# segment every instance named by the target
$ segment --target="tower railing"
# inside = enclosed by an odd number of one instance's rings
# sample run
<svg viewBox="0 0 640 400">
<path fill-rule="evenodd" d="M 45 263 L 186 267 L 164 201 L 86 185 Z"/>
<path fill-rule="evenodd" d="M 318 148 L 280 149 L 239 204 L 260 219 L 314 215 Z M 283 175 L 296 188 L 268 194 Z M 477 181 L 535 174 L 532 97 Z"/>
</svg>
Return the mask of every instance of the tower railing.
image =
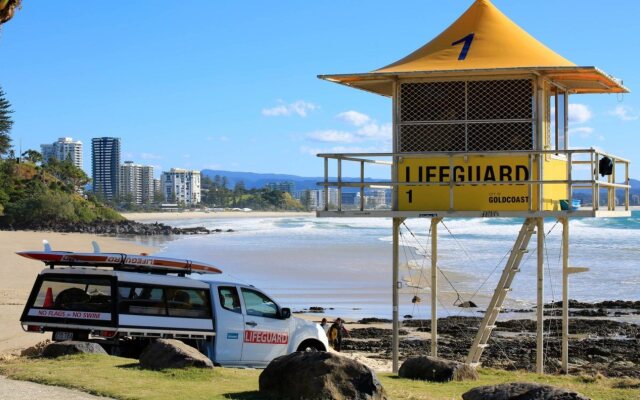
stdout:
<svg viewBox="0 0 640 400">
<path fill-rule="evenodd" d="M 367 208 L 365 197 L 365 189 L 391 189 L 393 193 L 397 187 L 434 186 L 449 187 L 449 212 L 455 212 L 455 188 L 464 186 L 493 185 L 527 185 L 529 194 L 528 199 L 528 211 L 542 210 L 542 196 L 537 196 L 538 204 L 534 204 L 534 199 L 532 195 L 539 185 L 543 192 L 545 185 L 566 185 L 569 208 L 561 212 L 588 211 L 595 213 L 604 210 L 612 212 L 619 211 L 629 212 L 630 200 L 630 182 L 629 171 L 630 161 L 598 149 L 584 149 L 480 152 L 388 153 L 336 153 L 318 154 L 317 156 L 324 159 L 324 181 L 316 183 L 324 188 L 323 198 L 324 204 L 322 211 L 344 211 L 342 196 L 344 188 L 357 188 L 360 198 L 359 204 L 349 210 L 371 213 L 375 209 Z M 530 173 L 527 180 L 491 181 L 456 181 L 452 173 L 450 181 L 434 182 L 398 181 L 395 166 L 404 159 L 448 159 L 448 165 L 454 166 L 458 160 L 476 157 L 527 157 L 531 172 L 535 163 L 550 157 L 566 162 L 566 179 L 533 179 L 534 174 Z M 390 168 L 391 180 L 372 180 L 366 178 L 365 165 L 381 165 Z M 571 203 L 575 189 L 585 189 L 591 192 L 591 205 L 572 211 Z M 599 168 L 600 160 L 607 156 L 613 164 L 612 174 L 601 177 Z M 347 178 L 343 175 L 346 163 L 356 164 L 359 171 L 359 179 L 351 177 Z M 337 204 L 330 204 L 329 188 L 337 189 Z M 336 175 L 330 174 L 330 160 L 336 160 Z M 620 190 L 624 192 L 620 205 L 616 193 Z M 620 181 L 617 172 L 624 176 Z M 392 204 L 391 210 L 398 211 Z M 391 204 L 397 203 L 394 199 Z"/>
</svg>

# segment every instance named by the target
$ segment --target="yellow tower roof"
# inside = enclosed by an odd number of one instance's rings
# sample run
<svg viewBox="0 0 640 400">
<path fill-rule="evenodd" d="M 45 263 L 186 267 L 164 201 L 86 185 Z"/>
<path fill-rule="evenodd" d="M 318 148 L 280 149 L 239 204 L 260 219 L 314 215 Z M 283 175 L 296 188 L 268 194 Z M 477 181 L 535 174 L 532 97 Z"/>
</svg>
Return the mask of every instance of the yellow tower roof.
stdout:
<svg viewBox="0 0 640 400">
<path fill-rule="evenodd" d="M 500 75 L 527 72 L 533 72 L 545 75 L 577 93 L 612 93 L 628 91 L 619 81 L 594 67 L 580 67 L 556 53 L 534 38 L 506 16 L 488 0 L 477 0 L 456 21 L 435 38 L 409 55 L 389 65 L 369 73 L 338 75 L 322 75 L 320 78 L 340 83 L 387 96 L 392 95 L 392 81 L 397 77 L 413 77 L 465 75 L 484 75 Z"/>
</svg>

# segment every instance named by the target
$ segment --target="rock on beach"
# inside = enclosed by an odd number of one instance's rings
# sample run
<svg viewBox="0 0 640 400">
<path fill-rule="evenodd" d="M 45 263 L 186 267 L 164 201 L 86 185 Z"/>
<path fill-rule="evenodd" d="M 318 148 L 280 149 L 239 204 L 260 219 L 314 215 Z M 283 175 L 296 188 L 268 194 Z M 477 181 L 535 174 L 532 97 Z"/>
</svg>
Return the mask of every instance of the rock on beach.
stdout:
<svg viewBox="0 0 640 400">
<path fill-rule="evenodd" d="M 142 368 L 151 369 L 180 368 L 192 367 L 207 368 L 213 368 L 214 366 L 211 360 L 196 349 L 178 340 L 170 339 L 158 339 L 143 350 L 139 359 Z"/>
<path fill-rule="evenodd" d="M 418 380 L 423 380 L 435 382 L 448 382 L 453 380 L 457 381 L 470 380 L 478 380 L 478 374 L 476 370 L 468 364 L 429 356 L 421 356 L 407 359 L 400 367 L 398 375 L 403 378 Z"/>
<path fill-rule="evenodd" d="M 364 365 L 346 357 L 329 352 L 296 352 L 291 354 L 279 357 L 273 360 L 260 375 L 259 380 L 260 393 L 270 399 L 293 400 L 303 399 L 314 400 L 328 399 L 339 400 L 383 400 L 387 399 L 383 388 L 373 371 Z"/>
<path fill-rule="evenodd" d="M 56 342 L 48 344 L 44 349 L 42 353 L 42 357 L 47 357 L 54 358 L 62 356 L 77 354 L 98 354 L 109 355 L 99 344 L 95 343 L 79 341 L 64 341 L 62 342 Z"/>
<path fill-rule="evenodd" d="M 463 400 L 564 400 L 590 400 L 590 399 L 570 390 L 542 384 L 513 382 L 515 383 L 508 383 L 492 386 L 484 386 L 475 388 L 463 394 Z"/>
</svg>

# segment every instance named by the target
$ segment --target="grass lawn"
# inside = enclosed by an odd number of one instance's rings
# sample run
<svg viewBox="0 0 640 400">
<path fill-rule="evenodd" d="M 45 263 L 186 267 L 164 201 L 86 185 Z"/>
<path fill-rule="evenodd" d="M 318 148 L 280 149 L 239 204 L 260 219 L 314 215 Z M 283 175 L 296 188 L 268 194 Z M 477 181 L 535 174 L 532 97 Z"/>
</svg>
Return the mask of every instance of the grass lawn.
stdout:
<svg viewBox="0 0 640 400">
<path fill-rule="evenodd" d="M 202 399 L 261 399 L 258 390 L 258 377 L 261 371 L 228 368 L 149 371 L 140 369 L 136 360 L 102 355 L 79 355 L 52 359 L 30 359 L 22 358 L 0 362 L 0 373 L 10 378 L 73 388 L 94 394 L 120 399 L 162 399 L 173 400 L 177 398 Z M 493 370 L 480 370 L 480 381 L 443 383 L 439 384 L 401 379 L 391 374 L 379 374 L 380 379 L 391 399 L 460 399 L 462 393 L 477 386 L 515 381 L 526 381 L 550 384 L 573 389 L 591 398 L 601 400 L 640 399 L 640 380 L 555 376 L 539 376 L 534 374 Z"/>
</svg>

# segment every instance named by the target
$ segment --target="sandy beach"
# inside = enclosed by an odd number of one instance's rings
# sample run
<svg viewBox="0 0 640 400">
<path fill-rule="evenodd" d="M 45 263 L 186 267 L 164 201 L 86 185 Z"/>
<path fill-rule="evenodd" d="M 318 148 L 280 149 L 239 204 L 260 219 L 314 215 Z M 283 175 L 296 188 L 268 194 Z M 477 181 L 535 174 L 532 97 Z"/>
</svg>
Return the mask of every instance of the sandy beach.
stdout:
<svg viewBox="0 0 640 400">
<path fill-rule="evenodd" d="M 111 251 L 135 253 L 145 252 L 149 253 L 154 252 L 154 248 L 142 246 L 132 242 L 114 238 L 85 234 L 66 234 L 50 232 L 15 231 L 0 231 L 0 354 L 24 348 L 50 337 L 50 333 L 41 335 L 23 332 L 19 320 L 30 291 L 37 275 L 45 266 L 41 263 L 18 256 L 15 252 L 26 250 L 42 250 L 42 239 L 48 240 L 54 250 L 83 251 L 92 251 L 91 242 L 95 240 L 99 243 L 103 251 Z"/>
<path fill-rule="evenodd" d="M 315 212 L 276 211 L 251 211 L 247 212 L 241 211 L 223 211 L 219 212 L 191 211 L 177 212 L 121 213 L 125 218 L 138 222 L 151 223 L 157 221 L 188 220 L 189 219 L 242 218 L 268 218 L 311 217 L 315 216 Z"/>
</svg>

